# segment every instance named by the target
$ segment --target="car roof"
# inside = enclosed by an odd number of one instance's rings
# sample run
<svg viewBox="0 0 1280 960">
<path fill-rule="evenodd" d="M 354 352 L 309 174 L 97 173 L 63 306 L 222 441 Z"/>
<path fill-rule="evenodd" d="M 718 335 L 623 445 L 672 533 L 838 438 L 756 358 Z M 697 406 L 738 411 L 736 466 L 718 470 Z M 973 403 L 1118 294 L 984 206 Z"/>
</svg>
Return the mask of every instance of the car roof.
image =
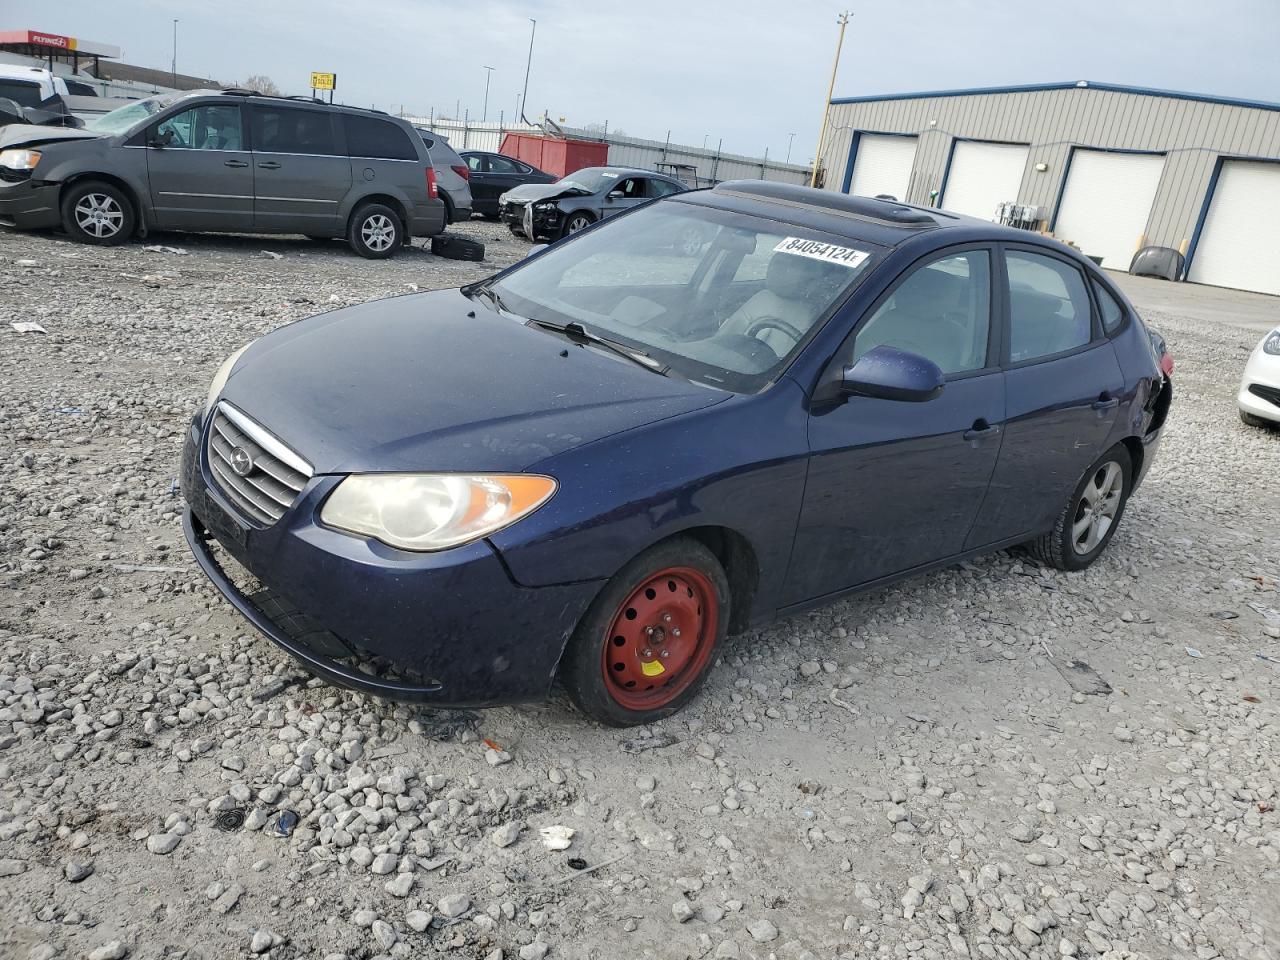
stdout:
<svg viewBox="0 0 1280 960">
<path fill-rule="evenodd" d="M 885 247 L 893 247 L 922 234 L 935 234 L 939 243 L 968 240 L 1001 240 L 1058 247 L 1063 246 L 1060 242 L 1048 242 L 1038 234 L 950 211 L 772 181 L 738 180 L 723 182 L 708 190 L 694 191 L 670 199 L 685 202 L 704 203 L 745 213 L 776 219 L 782 207 L 789 211 L 786 218 L 833 234 L 866 241 Z"/>
<path fill-rule="evenodd" d="M 407 121 L 400 117 L 379 110 L 344 104 L 326 102 L 317 97 L 276 95 L 266 94 L 246 88 L 229 87 L 220 89 L 209 88 L 187 91 L 173 101 L 200 96 L 213 97 L 229 97 L 247 100 L 263 100 L 309 107 L 318 107 L 352 113 L 373 115 L 413 127 Z"/>
<path fill-rule="evenodd" d="M 7 79 L 29 80 L 37 83 L 43 80 L 51 79 L 54 75 L 48 68 L 6 63 L 0 63 L 0 78 Z"/>
</svg>

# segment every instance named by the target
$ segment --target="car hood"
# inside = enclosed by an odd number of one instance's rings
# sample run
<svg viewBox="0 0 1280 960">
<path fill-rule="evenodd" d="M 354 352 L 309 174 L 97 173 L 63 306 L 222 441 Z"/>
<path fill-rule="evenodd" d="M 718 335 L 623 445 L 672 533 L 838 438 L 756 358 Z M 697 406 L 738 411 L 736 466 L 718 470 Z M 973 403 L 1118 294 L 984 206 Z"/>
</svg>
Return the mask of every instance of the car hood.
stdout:
<svg viewBox="0 0 1280 960">
<path fill-rule="evenodd" d="M 67 140 L 96 139 L 102 135 L 86 129 L 67 127 L 13 123 L 0 128 L 0 149 L 23 146 L 29 146 Z"/>
<path fill-rule="evenodd" d="M 454 289 L 387 299 L 324 314 L 283 327 L 256 342 L 238 361 L 220 396 L 256 420 L 311 463 L 316 473 L 428 471 L 516 472 L 569 449 L 638 426 L 720 402 L 730 394 L 655 374 L 613 354 L 582 346 L 488 309 Z"/>
<path fill-rule="evenodd" d="M 518 186 L 506 191 L 504 195 L 508 200 L 522 202 L 559 198 L 563 196 L 589 196 L 579 188 L 566 188 L 557 183 L 547 184 L 530 183 Z"/>
</svg>

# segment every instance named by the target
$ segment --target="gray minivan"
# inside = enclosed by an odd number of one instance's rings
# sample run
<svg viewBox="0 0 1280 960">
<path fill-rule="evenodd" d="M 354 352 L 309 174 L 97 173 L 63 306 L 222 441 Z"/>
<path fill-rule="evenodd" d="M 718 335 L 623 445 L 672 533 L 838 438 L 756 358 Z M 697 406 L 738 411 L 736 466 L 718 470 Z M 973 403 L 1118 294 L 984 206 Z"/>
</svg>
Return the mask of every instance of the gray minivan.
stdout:
<svg viewBox="0 0 1280 960">
<path fill-rule="evenodd" d="M 141 99 L 90 121 L 83 130 L 13 124 L 0 133 L 0 224 L 21 228 L 62 227 L 77 241 L 110 245 L 151 230 L 302 234 L 316 239 L 344 237 L 355 252 L 370 258 L 390 257 L 411 236 L 434 236 L 445 229 L 446 214 L 426 145 L 406 121 L 370 110 L 323 104 L 316 100 L 262 96 L 246 90 L 206 90 Z"/>
</svg>

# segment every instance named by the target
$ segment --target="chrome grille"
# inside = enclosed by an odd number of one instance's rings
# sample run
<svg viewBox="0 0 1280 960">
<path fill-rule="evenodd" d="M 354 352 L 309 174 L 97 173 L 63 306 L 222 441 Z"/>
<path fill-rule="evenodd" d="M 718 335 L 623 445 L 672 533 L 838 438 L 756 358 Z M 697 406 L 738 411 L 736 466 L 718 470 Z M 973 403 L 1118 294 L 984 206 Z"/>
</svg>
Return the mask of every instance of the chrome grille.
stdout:
<svg viewBox="0 0 1280 960">
<path fill-rule="evenodd" d="M 216 406 L 207 437 L 208 462 L 218 489 L 250 520 L 262 526 L 268 526 L 278 521 L 295 501 L 312 474 L 310 465 L 262 427 L 235 408 L 224 402 Z"/>
</svg>

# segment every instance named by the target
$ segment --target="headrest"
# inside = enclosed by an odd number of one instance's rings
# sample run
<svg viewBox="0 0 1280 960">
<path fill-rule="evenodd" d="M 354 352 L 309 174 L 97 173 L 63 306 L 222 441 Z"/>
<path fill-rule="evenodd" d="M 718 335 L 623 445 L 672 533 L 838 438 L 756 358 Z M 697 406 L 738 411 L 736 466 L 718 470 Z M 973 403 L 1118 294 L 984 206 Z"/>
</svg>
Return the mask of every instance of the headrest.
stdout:
<svg viewBox="0 0 1280 960">
<path fill-rule="evenodd" d="M 803 299 L 814 284 L 822 284 L 829 273 L 830 268 L 818 261 L 787 253 L 777 253 L 770 259 L 766 275 L 766 287 L 775 294 L 785 299 Z"/>
</svg>

